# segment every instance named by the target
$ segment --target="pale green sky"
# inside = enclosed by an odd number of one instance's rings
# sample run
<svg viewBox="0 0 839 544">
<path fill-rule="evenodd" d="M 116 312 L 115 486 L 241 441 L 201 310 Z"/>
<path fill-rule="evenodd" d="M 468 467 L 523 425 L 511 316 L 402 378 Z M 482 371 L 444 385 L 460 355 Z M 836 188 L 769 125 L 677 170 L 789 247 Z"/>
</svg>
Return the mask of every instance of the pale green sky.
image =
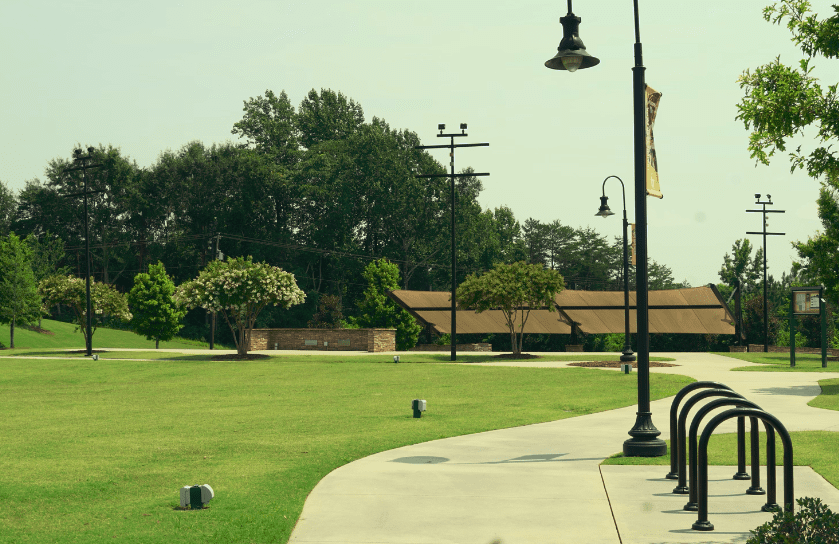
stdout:
<svg viewBox="0 0 839 544">
<path fill-rule="evenodd" d="M 267 90 L 285 91 L 296 105 L 310 88 L 339 90 L 362 104 L 367 118 L 382 117 L 394 127 L 415 130 L 426 144 L 434 144 L 437 123 L 469 123 L 469 142 L 489 141 L 491 147 L 459 150 L 456 166 L 491 172 L 480 200 L 484 207 L 510 206 L 518 219 L 559 220 L 574 227 L 590 225 L 609 237 L 621 234 L 619 214 L 608 221 L 595 217 L 603 178 L 616 174 L 626 182 L 629 219 L 634 219 L 632 115 L 633 16 L 631 0 L 575 0 L 574 13 L 582 18 L 580 32 L 588 51 L 602 60 L 600 66 L 572 74 L 550 70 L 542 64 L 554 55 L 562 32 L 557 19 L 567 11 L 566 1 L 481 2 L 473 0 L 314 2 L 272 1 L 4 1 L 0 5 L 0 178 L 16 190 L 28 179 L 42 176 L 49 159 L 69 156 L 75 145 L 114 144 L 143 167 L 152 164 L 163 149 L 177 149 L 193 139 L 209 144 L 231 139 L 231 125 L 241 118 L 243 101 Z M 800 57 L 785 28 L 764 22 L 760 13 L 769 0 L 721 1 L 639 0 L 646 82 L 663 94 L 654 132 L 664 200 L 648 199 L 650 258 L 671 267 L 677 280 L 686 279 L 695 286 L 718 281 L 717 271 L 734 241 L 762 228 L 759 214 L 747 214 L 756 193 L 771 194 L 776 208 L 787 212 L 771 216 L 770 229 L 788 234 L 768 240 L 770 274 L 788 270 L 795 253 L 788 243 L 811 236 L 820 226 L 816 213 L 818 183 L 800 172 L 790 175 L 787 159 L 781 155 L 771 167 L 755 166 L 746 149 L 748 132 L 734 117 L 742 93 L 736 78 L 745 69 L 767 63 L 780 54 L 782 62 L 795 63 Z M 815 74 L 829 84 L 839 80 L 835 61 L 817 60 Z M 619 184 L 610 180 L 606 189 L 615 212 L 620 208 Z M 831 13 L 830 2 L 814 1 L 814 9 L 823 16 Z"/>
</svg>

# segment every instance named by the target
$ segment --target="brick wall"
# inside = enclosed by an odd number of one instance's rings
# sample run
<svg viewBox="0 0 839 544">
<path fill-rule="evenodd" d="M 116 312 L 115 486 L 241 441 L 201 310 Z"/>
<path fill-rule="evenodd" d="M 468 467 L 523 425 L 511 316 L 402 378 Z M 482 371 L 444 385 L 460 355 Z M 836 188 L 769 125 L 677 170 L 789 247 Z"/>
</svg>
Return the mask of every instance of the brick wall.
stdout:
<svg viewBox="0 0 839 544">
<path fill-rule="evenodd" d="M 796 347 L 796 353 L 799 354 L 804 353 L 821 355 L 821 347 Z M 768 349 L 770 353 L 789 353 L 790 348 L 786 346 L 775 346 L 769 345 Z M 751 353 L 757 352 L 759 353 L 764 351 L 764 347 L 763 344 L 750 344 L 747 350 Z M 839 355 L 839 349 L 828 348 L 827 351 L 828 355 L 835 357 Z"/>
<path fill-rule="evenodd" d="M 395 351 L 396 347 L 395 340 L 396 333 L 395 329 L 254 329 L 251 335 L 250 350 L 275 350 L 346 351 L 365 351 L 370 352 Z"/>
<path fill-rule="evenodd" d="M 461 352 L 492 352 L 492 345 L 488 343 L 475 343 L 471 344 L 456 344 L 456 351 Z M 423 344 L 419 344 L 409 350 L 411 351 L 440 352 L 450 352 L 450 345 Z"/>
<path fill-rule="evenodd" d="M 747 346 L 729 346 L 730 353 L 731 352 L 743 353 L 747 352 Z"/>
</svg>

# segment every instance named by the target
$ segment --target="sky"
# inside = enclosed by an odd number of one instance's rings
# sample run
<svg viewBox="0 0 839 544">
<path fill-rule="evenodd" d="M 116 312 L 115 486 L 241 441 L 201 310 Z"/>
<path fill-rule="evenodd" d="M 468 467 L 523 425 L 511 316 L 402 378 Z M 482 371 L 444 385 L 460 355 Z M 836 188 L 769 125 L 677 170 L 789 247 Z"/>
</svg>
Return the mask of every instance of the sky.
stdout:
<svg viewBox="0 0 839 544">
<path fill-rule="evenodd" d="M 242 116 L 243 102 L 268 90 L 285 91 L 296 106 L 310 89 L 338 90 L 362 105 L 367 120 L 382 118 L 393 128 L 414 130 L 427 146 L 445 142 L 435 137 L 438 122 L 453 128 L 467 122 L 469 136 L 462 143 L 488 142 L 490 146 L 457 150 L 455 165 L 489 173 L 479 200 L 483 208 L 510 207 L 518 220 L 560 221 L 575 228 L 590 226 L 609 238 L 621 235 L 621 184 L 612 179 L 605 185 L 615 217 L 596 218 L 603 179 L 614 174 L 626 183 L 628 221 L 634 222 L 632 77 L 634 28 L 631 0 L 574 0 L 573 12 L 582 19 L 579 31 L 589 53 L 601 59 L 599 66 L 571 73 L 546 69 L 544 62 L 554 56 L 563 31 L 557 19 L 567 13 L 566 1 L 489 2 L 472 0 L 240 1 L 76 1 L 2 0 L 0 14 L 0 180 L 19 191 L 28 179 L 41 178 L 50 159 L 71 157 L 72 148 L 112 144 L 143 167 L 150 167 L 164 150 L 177 150 L 194 139 L 209 144 L 237 140 L 230 130 Z M 769 272 L 779 278 L 797 257 L 791 242 L 807 239 L 821 228 L 816 206 L 819 182 L 802 171 L 791 172 L 786 154 L 777 155 L 770 166 L 756 165 L 747 148 L 749 131 L 735 117 L 744 92 L 736 81 L 743 71 L 775 60 L 795 65 L 801 57 L 786 28 L 763 21 L 762 10 L 769 0 L 707 1 L 639 0 L 640 30 L 647 84 L 663 93 L 654 129 L 663 199 L 647 198 L 649 258 L 670 267 L 676 280 L 696 286 L 719 282 L 718 271 L 736 239 L 747 238 L 762 245 L 762 237 L 744 233 L 761 230 L 761 215 L 753 213 L 755 193 L 772 194 L 773 208 L 787 213 L 770 215 L 770 231 L 787 233 L 767 240 Z M 814 73 L 826 85 L 839 81 L 836 61 L 819 58 Z M 822 18 L 831 14 L 830 1 L 810 2 Z M 809 151 L 814 145 L 811 132 L 791 143 Z M 439 161 L 447 162 L 447 150 L 432 152 Z"/>
</svg>

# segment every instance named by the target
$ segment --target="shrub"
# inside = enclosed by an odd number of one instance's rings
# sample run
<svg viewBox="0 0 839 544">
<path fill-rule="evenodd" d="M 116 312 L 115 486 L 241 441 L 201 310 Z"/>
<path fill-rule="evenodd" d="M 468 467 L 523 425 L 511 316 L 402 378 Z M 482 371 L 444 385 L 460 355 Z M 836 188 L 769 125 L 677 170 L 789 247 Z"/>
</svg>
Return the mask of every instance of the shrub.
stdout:
<svg viewBox="0 0 839 544">
<path fill-rule="evenodd" d="M 747 540 L 747 544 L 791 544 L 795 543 L 820 544 L 839 544 L 839 514 L 834 513 L 818 498 L 804 497 L 797 500 L 799 507 L 797 513 L 779 512 L 775 514 L 772 520 L 751 531 L 752 536 Z"/>
</svg>

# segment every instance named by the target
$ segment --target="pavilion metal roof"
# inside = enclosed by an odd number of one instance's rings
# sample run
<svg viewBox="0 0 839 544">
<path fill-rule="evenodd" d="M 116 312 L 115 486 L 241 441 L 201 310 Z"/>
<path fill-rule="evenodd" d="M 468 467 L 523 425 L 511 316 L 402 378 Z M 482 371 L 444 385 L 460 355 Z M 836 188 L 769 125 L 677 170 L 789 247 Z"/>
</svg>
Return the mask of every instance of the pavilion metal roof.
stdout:
<svg viewBox="0 0 839 544">
<path fill-rule="evenodd" d="M 733 316 L 714 285 L 694 288 L 650 291 L 648 296 L 650 333 L 734 334 Z M 586 333 L 624 333 L 624 293 L 620 291 L 588 291 L 564 290 L 555 297 L 554 312 L 544 308 L 532 309 L 525 325 L 525 333 L 571 334 L 571 323 L 575 323 L 580 331 Z M 387 294 L 421 322 L 430 326 L 439 334 L 451 333 L 450 292 L 396 290 Z M 502 310 L 489 310 L 479 314 L 472 310 L 457 309 L 457 333 L 509 333 Z M 630 292 L 630 331 L 636 333 L 636 292 Z"/>
</svg>

